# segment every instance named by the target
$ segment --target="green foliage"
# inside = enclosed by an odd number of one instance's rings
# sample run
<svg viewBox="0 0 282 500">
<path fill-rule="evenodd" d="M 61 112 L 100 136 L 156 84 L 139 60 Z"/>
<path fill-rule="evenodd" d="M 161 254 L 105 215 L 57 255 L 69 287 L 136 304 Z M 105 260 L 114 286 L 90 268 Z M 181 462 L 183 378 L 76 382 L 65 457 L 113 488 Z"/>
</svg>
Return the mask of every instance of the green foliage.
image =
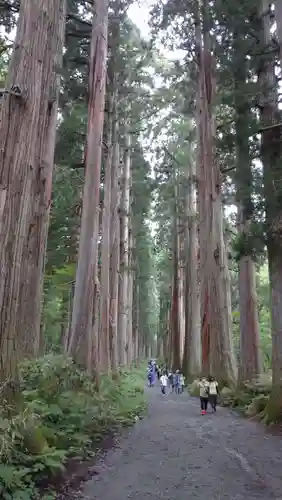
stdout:
<svg viewBox="0 0 282 500">
<path fill-rule="evenodd" d="M 8 408 L 0 407 L 0 497 L 6 500 L 28 500 L 40 498 L 38 484 L 43 480 L 64 470 L 68 457 L 77 457 L 84 458 L 92 454 L 94 445 L 99 442 L 104 435 L 120 426 L 130 425 L 145 408 L 143 369 L 123 371 L 115 382 L 107 376 L 102 378 L 99 394 L 92 379 L 85 373 L 80 371 L 68 357 L 49 355 L 40 359 L 23 363 L 21 367 L 21 381 L 24 404 L 20 413 L 8 420 L 5 412 Z"/>
<path fill-rule="evenodd" d="M 248 405 L 245 411 L 246 416 L 250 417 L 259 416 L 263 416 L 263 413 L 266 407 L 269 400 L 269 396 L 264 394 L 260 394 L 252 399 L 251 403 Z"/>
<path fill-rule="evenodd" d="M 251 256 L 253 260 L 259 259 L 259 256 L 263 254 L 265 250 L 264 245 L 263 231 L 262 224 L 252 223 L 249 232 L 245 232 L 239 233 L 233 238 L 232 244 L 234 255 L 235 262 L 239 262 L 242 257 L 247 256 Z"/>
<path fill-rule="evenodd" d="M 233 390 L 228 388 L 223 388 L 221 392 L 221 405 L 230 407 L 238 410 L 248 417 L 256 417 L 256 419 L 261 420 L 268 424 L 272 422 L 267 412 L 268 404 L 269 406 L 271 387 L 271 377 L 268 373 L 260 377 L 259 379 L 252 382 L 245 383 L 240 387 Z"/>
</svg>

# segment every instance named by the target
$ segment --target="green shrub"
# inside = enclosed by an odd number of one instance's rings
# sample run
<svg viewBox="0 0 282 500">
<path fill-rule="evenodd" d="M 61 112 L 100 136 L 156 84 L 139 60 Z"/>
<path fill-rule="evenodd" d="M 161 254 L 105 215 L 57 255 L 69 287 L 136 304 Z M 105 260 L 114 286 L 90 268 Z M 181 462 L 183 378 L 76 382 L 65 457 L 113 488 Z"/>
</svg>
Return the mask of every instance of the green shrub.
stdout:
<svg viewBox="0 0 282 500">
<path fill-rule="evenodd" d="M 35 361 L 24 362 L 21 367 L 21 388 L 24 401 L 22 411 L 11 419 L 7 419 L 5 409 L 0 407 L 0 498 L 4 500 L 30 500 L 42 497 L 37 488 L 39 482 L 63 470 L 68 458 L 73 457 L 83 458 L 93 453 L 93 446 L 109 431 L 121 426 L 130 425 L 145 408 L 144 389 L 144 368 L 124 371 L 114 381 L 109 377 L 102 377 L 99 393 L 90 377 L 75 366 L 71 359 L 61 356 L 48 355 Z M 44 497 L 49 500 L 52 496 Z"/>
<path fill-rule="evenodd" d="M 221 392 L 221 402 L 222 406 L 228 406 L 234 408 L 236 408 L 244 413 L 247 417 L 256 417 L 264 421 L 264 423 L 269 424 L 276 421 L 269 410 L 270 395 L 271 389 L 271 376 L 268 374 L 263 374 L 256 380 L 249 382 L 245 382 L 235 390 L 224 388 Z"/>
<path fill-rule="evenodd" d="M 260 394 L 252 399 L 251 403 L 247 406 L 245 412 L 246 416 L 251 417 L 258 416 L 262 417 L 267 404 L 269 399 L 269 396 L 262 394 Z"/>
</svg>

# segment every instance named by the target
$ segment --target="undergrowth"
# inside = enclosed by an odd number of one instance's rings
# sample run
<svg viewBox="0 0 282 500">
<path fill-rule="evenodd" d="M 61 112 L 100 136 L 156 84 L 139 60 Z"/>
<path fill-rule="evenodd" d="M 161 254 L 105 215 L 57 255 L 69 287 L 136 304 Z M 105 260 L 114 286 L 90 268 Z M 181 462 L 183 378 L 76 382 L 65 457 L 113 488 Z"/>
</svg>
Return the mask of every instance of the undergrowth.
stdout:
<svg viewBox="0 0 282 500">
<path fill-rule="evenodd" d="M 44 495 L 40 494 L 38 486 L 43 481 L 63 471 L 68 460 L 73 457 L 82 459 L 93 455 L 95 446 L 108 432 L 133 423 L 138 415 L 145 409 L 144 388 L 144 369 L 135 369 L 121 372 L 119 377 L 115 381 L 108 377 L 102 377 L 100 389 L 98 393 L 93 382 L 87 374 L 79 370 L 73 363 L 71 359 L 60 356 L 49 355 L 35 361 L 25 362 L 21 367 L 21 372 L 23 404 L 20 412 L 12 417 L 7 418 L 7 407 L 0 405 L 0 498 L 4 500 L 30 500 L 35 499 L 50 500 L 55 498 L 51 492 Z"/>
<path fill-rule="evenodd" d="M 270 425 L 277 422 L 269 418 L 268 406 L 271 389 L 271 378 L 267 375 L 262 375 L 258 380 L 244 383 L 241 387 L 234 390 L 227 388 L 223 388 L 221 392 L 221 405 L 233 408 L 239 411 L 248 417 L 254 417 L 259 420 L 268 425 Z"/>
</svg>

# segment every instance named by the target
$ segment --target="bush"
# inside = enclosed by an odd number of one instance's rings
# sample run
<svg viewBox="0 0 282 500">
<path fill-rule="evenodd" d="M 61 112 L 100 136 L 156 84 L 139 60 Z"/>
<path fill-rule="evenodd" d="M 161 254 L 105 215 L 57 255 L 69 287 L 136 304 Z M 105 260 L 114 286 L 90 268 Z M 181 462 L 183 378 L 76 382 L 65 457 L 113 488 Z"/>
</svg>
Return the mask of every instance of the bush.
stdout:
<svg viewBox="0 0 282 500">
<path fill-rule="evenodd" d="M 145 409 L 144 388 L 144 370 L 122 371 L 116 381 L 108 377 L 102 377 L 99 393 L 90 377 L 75 366 L 71 359 L 61 356 L 48 355 L 37 360 L 23 363 L 21 367 L 21 388 L 24 401 L 22 411 L 11 419 L 7 418 L 6 408 L 0 408 L 0 498 L 4 500 L 29 500 L 43 497 L 39 493 L 37 485 L 43 480 L 63 470 L 69 457 L 83 458 L 91 455 L 94 446 L 108 432 L 122 426 L 129 425 L 135 421 L 135 417 Z M 49 494 L 44 500 L 52 498 Z"/>
<path fill-rule="evenodd" d="M 241 386 L 234 390 L 224 388 L 221 393 L 221 402 L 222 406 L 228 406 L 239 410 L 249 417 L 255 417 L 263 421 L 268 424 L 272 421 L 267 412 L 269 404 L 269 398 L 271 390 L 271 376 L 264 374 L 259 377 L 258 379 L 251 382 L 244 382 Z"/>
<path fill-rule="evenodd" d="M 269 398 L 269 396 L 262 394 L 260 394 L 252 399 L 251 403 L 247 406 L 245 412 L 246 416 L 251 417 L 257 416 L 262 419 L 264 415 L 264 411 L 267 405 Z"/>
</svg>

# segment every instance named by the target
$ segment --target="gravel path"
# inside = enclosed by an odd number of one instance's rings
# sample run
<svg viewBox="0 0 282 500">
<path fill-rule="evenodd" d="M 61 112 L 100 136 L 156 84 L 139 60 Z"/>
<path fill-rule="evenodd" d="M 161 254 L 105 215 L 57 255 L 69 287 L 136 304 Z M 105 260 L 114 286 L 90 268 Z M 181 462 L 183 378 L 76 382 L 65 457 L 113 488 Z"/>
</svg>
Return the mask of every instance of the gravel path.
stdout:
<svg viewBox="0 0 282 500">
<path fill-rule="evenodd" d="M 84 498 L 92 500 L 204 500 L 208 498 L 212 500 L 282 500 L 282 438 L 265 433 L 262 426 L 233 414 L 227 409 L 219 408 L 217 413 L 200 416 L 198 399 L 190 398 L 185 394 L 179 396 L 168 394 L 164 396 L 160 393 L 159 388 L 149 389 L 149 416 L 138 422 L 120 442 L 118 447 L 108 452 L 95 468 L 97 473 L 84 487 Z"/>
</svg>

